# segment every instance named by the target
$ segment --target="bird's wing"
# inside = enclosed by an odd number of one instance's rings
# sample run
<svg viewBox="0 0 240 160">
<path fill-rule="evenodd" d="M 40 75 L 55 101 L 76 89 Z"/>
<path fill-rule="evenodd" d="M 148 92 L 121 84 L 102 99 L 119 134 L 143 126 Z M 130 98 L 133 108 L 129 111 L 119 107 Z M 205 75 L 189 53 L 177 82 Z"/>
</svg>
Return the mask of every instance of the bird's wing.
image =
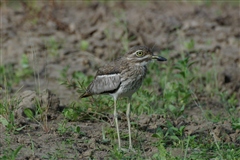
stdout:
<svg viewBox="0 0 240 160">
<path fill-rule="evenodd" d="M 121 80 L 120 82 L 120 74 L 110 74 L 108 75 L 100 75 L 96 76 L 92 84 L 91 85 L 91 91 L 96 94 L 107 93 L 111 93 L 115 91 L 119 88 Z"/>
<path fill-rule="evenodd" d="M 119 73 L 114 73 L 116 74 L 99 75 L 97 75 L 90 85 L 88 87 L 86 91 L 81 97 L 87 97 L 95 94 L 112 93 L 116 91 L 120 86 L 121 82 L 121 78 Z"/>
<path fill-rule="evenodd" d="M 95 77 L 91 84 L 88 86 L 86 92 L 81 95 L 80 98 L 85 97 L 87 97 L 96 94 L 110 93 L 114 93 L 120 87 L 121 83 L 121 78 L 120 74 L 121 72 L 121 68 L 117 66 L 121 66 L 121 59 L 119 59 L 115 61 L 108 64 L 104 66 L 99 68 Z"/>
</svg>

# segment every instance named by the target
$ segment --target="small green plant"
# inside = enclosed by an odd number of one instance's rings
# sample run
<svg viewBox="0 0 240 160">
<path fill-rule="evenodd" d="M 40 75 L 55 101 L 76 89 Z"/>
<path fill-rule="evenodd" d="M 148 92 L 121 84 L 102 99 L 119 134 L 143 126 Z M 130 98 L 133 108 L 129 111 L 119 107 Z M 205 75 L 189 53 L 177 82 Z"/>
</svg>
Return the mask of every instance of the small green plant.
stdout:
<svg viewBox="0 0 240 160">
<path fill-rule="evenodd" d="M 58 126 L 57 130 L 60 135 L 62 135 L 66 133 L 68 129 L 66 126 L 67 121 L 65 120 L 63 120 L 63 122 L 58 124 Z"/>
<path fill-rule="evenodd" d="M 9 117 L 9 119 L 4 118 L 1 114 L 0 117 L 0 123 L 4 124 L 2 125 L 6 127 L 7 131 L 16 133 L 17 132 L 21 131 L 24 127 L 25 129 L 25 126 L 19 127 L 18 128 L 14 122 L 14 118 L 13 114 L 10 114 Z"/>
<path fill-rule="evenodd" d="M 46 133 L 49 132 L 48 122 L 48 118 L 46 117 L 48 117 L 47 113 L 48 115 L 48 110 L 49 106 L 48 105 L 44 106 L 41 104 L 39 100 L 35 99 L 35 102 L 36 110 L 34 111 L 28 108 L 25 108 L 24 110 L 24 114 L 30 119 L 38 123 Z"/>
<path fill-rule="evenodd" d="M 32 152 L 33 157 L 35 154 L 35 147 L 34 143 L 30 134 L 28 132 L 28 135 L 30 139 L 31 142 L 30 149 Z"/>
<path fill-rule="evenodd" d="M 106 134 L 108 131 L 109 133 L 108 128 L 102 127 L 102 141 L 103 143 L 107 143 L 111 140 L 107 139 Z"/>
<path fill-rule="evenodd" d="M 8 92 L 12 87 L 13 86 L 19 83 L 20 81 L 21 80 L 30 76 L 33 75 L 33 71 L 29 63 L 29 60 L 27 55 L 25 54 L 23 54 L 19 63 L 19 67 L 15 68 L 17 67 L 13 64 L 10 64 L 0 65 L 0 84 L 2 84 L 5 89 L 7 89 Z M 0 88 L 1 90 L 1 86 Z"/>
<path fill-rule="evenodd" d="M 169 158 L 169 160 L 173 159 L 173 158 L 166 149 L 165 143 L 162 141 L 164 138 L 163 134 L 159 132 L 156 133 L 152 135 L 153 138 L 154 136 L 157 140 L 155 144 L 156 145 L 158 149 L 158 153 L 155 153 L 152 157 L 152 159 L 156 160 L 160 159 L 164 160 L 168 160 Z"/>
<path fill-rule="evenodd" d="M 82 134 L 81 129 L 79 126 L 76 126 L 74 130 L 75 133 Z"/>
<path fill-rule="evenodd" d="M 193 50 L 195 46 L 195 43 L 193 39 L 190 40 L 186 42 L 185 40 L 184 45 L 185 49 L 187 49 L 189 51 Z"/>
<path fill-rule="evenodd" d="M 232 118 L 232 125 L 233 129 L 236 129 L 234 130 L 239 129 L 240 129 L 240 118 L 238 117 L 236 118 Z M 240 140 L 240 136 L 238 139 Z"/>
<path fill-rule="evenodd" d="M 61 141 L 59 145 L 57 146 L 59 147 L 53 150 L 54 151 L 50 150 L 50 151 L 46 153 L 47 154 L 42 157 L 45 159 L 55 160 L 58 159 L 73 159 L 72 156 L 68 157 L 70 156 L 66 154 L 66 149 L 65 151 L 66 146 L 66 142 L 65 141 Z"/>
<path fill-rule="evenodd" d="M 173 69 L 176 73 L 174 74 L 174 78 L 172 81 L 166 82 L 163 94 L 164 107 L 170 111 L 173 115 L 177 117 L 181 115 L 183 112 L 185 108 L 189 103 L 191 99 L 191 89 L 190 85 L 191 83 L 194 79 L 193 73 L 191 70 L 191 66 L 196 62 L 190 62 L 188 57 L 181 60 L 180 60 L 175 64 Z"/>
<path fill-rule="evenodd" d="M 167 140 L 171 142 L 176 146 L 181 144 L 181 139 L 183 138 L 184 134 L 184 130 L 185 126 L 181 126 L 178 128 L 174 126 L 173 125 L 170 121 L 167 121 L 167 130 L 164 136 L 166 139 L 167 137 Z"/>
<path fill-rule="evenodd" d="M 85 40 L 81 40 L 80 43 L 80 49 L 84 51 L 86 51 L 89 47 L 89 42 Z"/>
<path fill-rule="evenodd" d="M 55 57 L 59 56 L 59 54 L 58 50 L 60 47 L 61 43 L 57 41 L 56 40 L 54 37 L 50 37 L 48 41 L 46 43 L 47 50 L 49 54 L 53 57 Z"/>
<path fill-rule="evenodd" d="M 33 71 L 31 67 L 30 68 L 29 60 L 28 56 L 25 54 L 23 54 L 20 62 L 20 68 L 17 69 L 16 76 L 20 78 L 26 78 L 32 75 L 33 75 Z"/>
<path fill-rule="evenodd" d="M 0 124 L 1 122 L 3 126 L 7 128 L 5 129 L 9 132 L 17 133 L 18 132 L 22 130 L 25 126 L 19 127 L 17 126 L 15 122 L 15 118 L 13 110 L 15 110 L 14 106 L 17 106 L 19 103 L 19 101 L 14 98 L 10 99 L 6 99 L 0 100 Z"/>
<path fill-rule="evenodd" d="M 11 138 L 11 134 L 6 132 L 5 133 L 6 136 L 4 140 L 6 142 L 6 146 L 4 146 L 0 152 L 0 159 L 3 160 L 14 160 L 18 157 L 17 156 L 22 148 L 24 146 L 22 145 L 17 146 L 19 147 L 13 148 L 11 146 L 12 140 Z M 2 147 L 1 145 L 3 144 L 1 144 L 0 147 Z"/>
<path fill-rule="evenodd" d="M 234 107 L 237 106 L 238 102 L 237 98 L 236 97 L 236 93 L 234 93 L 231 95 L 230 96 L 227 100 L 227 104 L 228 103 L 230 107 Z"/>
<path fill-rule="evenodd" d="M 21 79 L 16 76 L 14 66 L 11 64 L 7 64 L 5 65 L 0 65 L 0 76 L 1 74 L 0 80 L 0 84 L 2 84 L 7 90 L 11 90 L 9 89 L 13 87 L 12 86 L 18 83 L 19 83 L 20 80 Z"/>
<path fill-rule="evenodd" d="M 77 119 L 79 116 L 78 112 L 74 109 L 75 107 L 74 108 L 75 103 L 73 102 L 70 106 L 72 107 L 68 108 L 67 108 L 63 110 L 63 114 L 65 117 L 66 118 L 70 120 L 77 120 Z"/>
<path fill-rule="evenodd" d="M 71 76 L 71 79 L 66 78 L 68 77 L 67 71 L 68 73 L 69 67 L 70 66 L 65 66 L 67 67 L 64 67 L 60 73 L 61 77 L 60 76 L 59 83 L 62 85 L 64 85 L 70 89 L 77 89 L 77 92 L 82 93 L 83 93 L 85 89 L 84 87 L 88 85 L 86 84 L 89 84 L 93 78 L 92 76 L 88 76 L 88 77 L 81 72 L 77 71 L 73 72 Z"/>
<path fill-rule="evenodd" d="M 1 156 L 0 158 L 4 160 L 6 159 L 7 160 L 11 159 L 9 160 L 14 160 L 18 157 L 17 156 L 22 148 L 24 146 L 22 145 L 18 146 L 15 150 L 10 149 L 10 148 L 6 150 L 4 150 L 4 154 L 2 158 Z"/>
</svg>

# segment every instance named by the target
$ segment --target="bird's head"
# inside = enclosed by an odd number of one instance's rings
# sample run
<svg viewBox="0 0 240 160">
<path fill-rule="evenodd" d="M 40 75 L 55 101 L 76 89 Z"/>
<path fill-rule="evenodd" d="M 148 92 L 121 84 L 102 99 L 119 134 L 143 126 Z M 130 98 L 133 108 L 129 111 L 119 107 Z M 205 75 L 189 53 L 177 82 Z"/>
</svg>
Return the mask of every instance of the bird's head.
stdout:
<svg viewBox="0 0 240 160">
<path fill-rule="evenodd" d="M 126 56 L 126 59 L 132 63 L 136 64 L 137 65 L 144 66 L 148 64 L 152 59 L 155 59 L 159 61 L 167 61 L 167 59 L 163 57 L 154 55 L 153 54 L 152 50 L 147 47 L 143 46 L 137 46 L 130 48 L 131 49 L 127 52 Z"/>
</svg>

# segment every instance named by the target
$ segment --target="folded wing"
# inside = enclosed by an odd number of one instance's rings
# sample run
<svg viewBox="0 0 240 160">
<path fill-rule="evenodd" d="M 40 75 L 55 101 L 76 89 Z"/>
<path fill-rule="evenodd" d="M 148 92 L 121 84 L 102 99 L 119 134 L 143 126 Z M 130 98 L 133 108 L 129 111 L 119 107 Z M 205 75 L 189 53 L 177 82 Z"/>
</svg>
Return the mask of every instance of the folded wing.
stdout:
<svg viewBox="0 0 240 160">
<path fill-rule="evenodd" d="M 97 75 L 93 81 L 88 87 L 86 91 L 83 95 L 79 96 L 82 98 L 83 97 L 87 97 L 96 94 L 110 93 L 114 93 L 120 86 L 121 82 L 121 78 L 119 73 L 117 74 L 113 74 L 101 75 Z"/>
</svg>

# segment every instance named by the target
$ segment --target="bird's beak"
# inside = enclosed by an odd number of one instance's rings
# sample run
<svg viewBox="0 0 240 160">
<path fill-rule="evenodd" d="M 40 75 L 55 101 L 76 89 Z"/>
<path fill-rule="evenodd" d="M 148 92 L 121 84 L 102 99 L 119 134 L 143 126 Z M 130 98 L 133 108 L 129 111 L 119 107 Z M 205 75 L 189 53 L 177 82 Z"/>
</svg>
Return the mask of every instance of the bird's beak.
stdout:
<svg viewBox="0 0 240 160">
<path fill-rule="evenodd" d="M 154 55 L 153 54 L 152 59 L 157 59 L 159 61 L 167 61 L 167 59 L 163 57 Z"/>
</svg>

